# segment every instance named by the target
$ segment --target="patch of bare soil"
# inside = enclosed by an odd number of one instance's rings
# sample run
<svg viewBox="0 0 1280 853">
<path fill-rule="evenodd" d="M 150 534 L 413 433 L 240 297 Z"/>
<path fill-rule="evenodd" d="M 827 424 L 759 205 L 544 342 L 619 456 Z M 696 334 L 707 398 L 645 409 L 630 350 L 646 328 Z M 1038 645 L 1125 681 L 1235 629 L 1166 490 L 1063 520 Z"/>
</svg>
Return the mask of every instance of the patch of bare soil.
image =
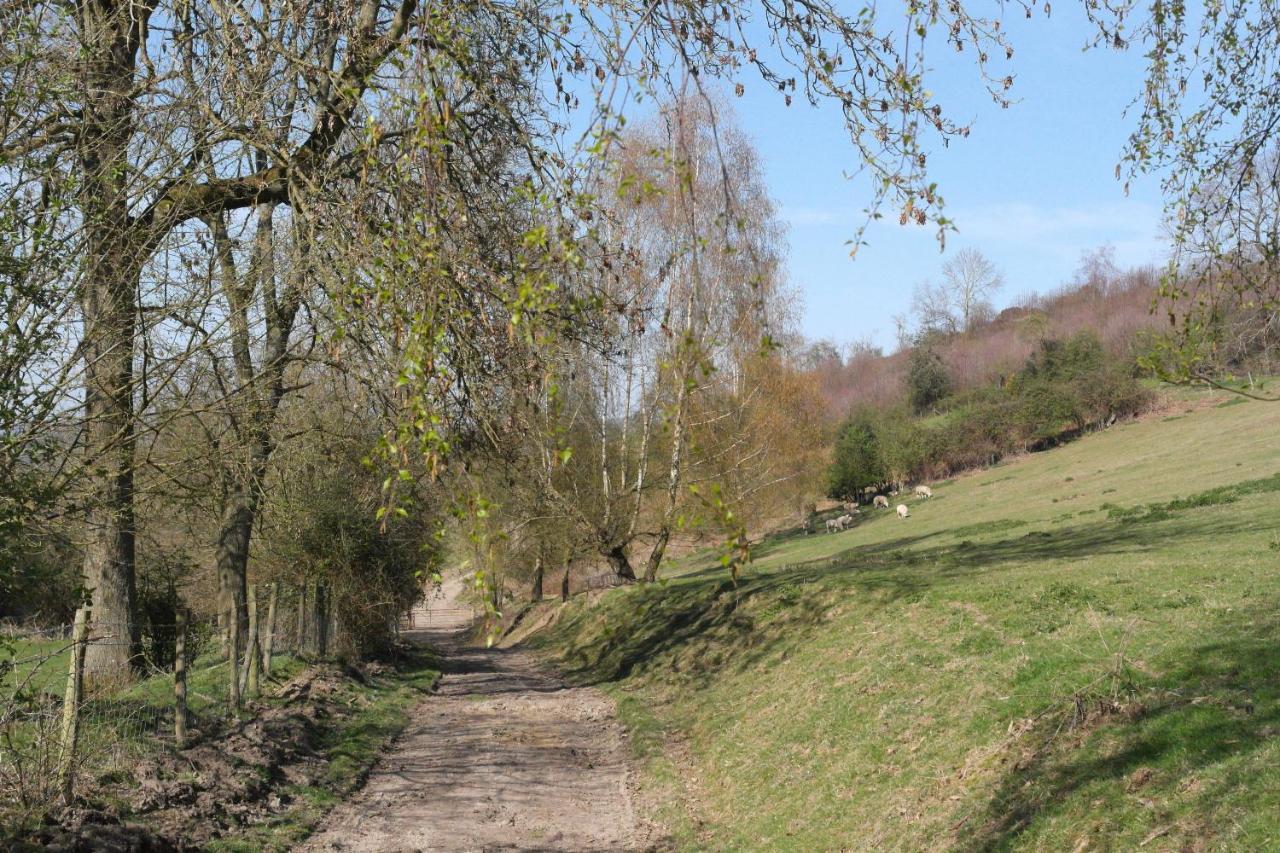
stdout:
<svg viewBox="0 0 1280 853">
<path fill-rule="evenodd" d="M 350 706 L 334 697 L 349 678 L 366 678 L 366 673 L 329 665 L 312 667 L 284 685 L 272 707 L 253 708 L 253 718 L 209 736 L 184 750 L 158 753 L 136 764 L 127 778 L 104 782 L 87 794 L 89 802 L 115 802 L 121 805 L 72 809 L 59 824 L 49 826 L 33 839 L 41 846 L 51 850 L 135 851 L 200 849 L 210 841 L 264 821 L 288 808 L 292 799 L 285 789 L 292 785 L 311 785 L 324 775 L 325 760 L 316 748 L 324 731 L 352 712 Z"/>
<path fill-rule="evenodd" d="M 476 648 L 465 644 L 466 629 L 437 622 L 423 637 L 445 653 L 445 671 L 437 695 L 419 705 L 407 730 L 370 774 L 365 788 L 351 800 L 337 808 L 304 851 L 467 851 L 532 850 L 617 851 L 643 848 L 632 803 L 625 731 L 617 721 L 612 701 L 595 689 L 571 686 L 541 668 L 531 654 L 520 649 Z"/>
</svg>

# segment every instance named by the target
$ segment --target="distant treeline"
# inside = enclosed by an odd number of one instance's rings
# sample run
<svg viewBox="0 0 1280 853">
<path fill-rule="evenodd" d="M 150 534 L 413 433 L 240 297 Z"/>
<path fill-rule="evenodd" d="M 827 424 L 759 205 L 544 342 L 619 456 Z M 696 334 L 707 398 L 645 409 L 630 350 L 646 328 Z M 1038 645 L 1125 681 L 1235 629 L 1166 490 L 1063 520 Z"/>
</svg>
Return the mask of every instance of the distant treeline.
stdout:
<svg viewBox="0 0 1280 853">
<path fill-rule="evenodd" d="M 960 391 L 992 386 L 1021 368 L 1045 339 L 1064 340 L 1085 329 L 1094 332 L 1105 350 L 1116 357 L 1134 359 L 1142 348 L 1141 333 L 1162 331 L 1169 325 L 1166 316 L 1150 311 L 1156 298 L 1160 272 L 1152 266 L 1119 272 L 1104 252 L 1087 258 L 1072 281 L 1050 294 L 1028 296 L 963 333 L 937 336 L 932 346 L 946 368 L 954 389 Z M 907 372 L 914 341 L 906 338 L 896 352 L 886 353 L 870 345 L 854 345 L 841 357 L 835 349 L 814 355 L 812 363 L 830 411 L 838 418 L 862 406 L 889 407 L 908 402 Z"/>
<path fill-rule="evenodd" d="M 833 417 L 840 420 L 826 489 L 832 497 L 854 500 L 870 490 L 903 482 L 944 477 L 969 468 L 991 464 L 1008 454 L 1049 446 L 1115 419 L 1139 413 L 1155 399 L 1139 382 L 1163 356 L 1157 343 L 1171 326 L 1168 306 L 1156 311 L 1162 272 L 1152 266 L 1119 271 L 1108 249 L 1086 256 L 1073 280 L 1052 293 L 1025 298 L 1001 312 L 977 311 L 973 322 L 940 325 L 932 320 L 938 314 L 921 311 L 911 333 L 905 318 L 900 322 L 900 347 L 889 355 L 870 345 L 855 345 L 843 354 L 821 341 L 809 349 L 809 362 Z M 1220 375 L 1274 374 L 1280 364 L 1280 321 L 1270 307 L 1239 306 L 1214 312 L 1196 356 L 1207 371 Z"/>
<path fill-rule="evenodd" d="M 1143 411 L 1154 397 L 1135 377 L 1134 362 L 1108 353 L 1095 333 L 1085 331 L 1063 341 L 1045 338 L 1021 369 L 993 385 L 952 393 L 944 365 L 927 338 L 911 351 L 907 385 L 909 404 L 857 407 L 837 433 L 827 485 L 829 496 L 846 500 L 866 500 L 871 491 L 906 482 L 942 478 L 962 470 L 990 464 L 1011 453 L 1042 447 Z"/>
</svg>

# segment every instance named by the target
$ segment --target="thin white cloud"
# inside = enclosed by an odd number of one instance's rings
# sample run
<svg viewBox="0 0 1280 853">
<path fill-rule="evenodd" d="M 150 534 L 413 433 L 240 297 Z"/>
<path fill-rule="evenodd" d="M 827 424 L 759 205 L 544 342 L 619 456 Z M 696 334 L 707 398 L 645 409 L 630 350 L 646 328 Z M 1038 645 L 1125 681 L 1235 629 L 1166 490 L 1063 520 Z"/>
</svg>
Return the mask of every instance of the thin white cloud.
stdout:
<svg viewBox="0 0 1280 853">
<path fill-rule="evenodd" d="M 1011 244 L 1065 258 L 1078 257 L 1080 252 L 1106 243 L 1114 246 L 1120 263 L 1144 263 L 1161 257 L 1167 248 L 1160 236 L 1160 209 L 1146 202 L 1131 201 L 1103 203 L 1085 206 L 1043 206 L 1022 202 L 999 203 L 954 211 L 952 215 L 962 240 L 979 244 Z"/>
<path fill-rule="evenodd" d="M 785 206 L 781 212 L 781 218 L 793 226 L 818 225 L 830 224 L 836 222 L 839 217 L 835 211 L 819 208 Z"/>
</svg>

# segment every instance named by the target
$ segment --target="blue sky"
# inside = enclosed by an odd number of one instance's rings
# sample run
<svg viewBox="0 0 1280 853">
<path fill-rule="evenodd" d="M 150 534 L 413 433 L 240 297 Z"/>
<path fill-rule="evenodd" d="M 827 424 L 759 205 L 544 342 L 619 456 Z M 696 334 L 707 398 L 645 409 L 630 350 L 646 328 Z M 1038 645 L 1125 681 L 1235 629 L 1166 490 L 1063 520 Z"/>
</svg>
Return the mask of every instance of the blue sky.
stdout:
<svg viewBox="0 0 1280 853">
<path fill-rule="evenodd" d="M 869 195 L 866 183 L 843 176 L 857 164 L 836 109 L 814 109 L 797 99 L 790 109 L 762 85 L 748 86 L 746 96 L 733 100 L 740 124 L 752 135 L 763 157 L 771 190 L 789 227 L 789 278 L 804 294 L 803 330 L 810 338 L 828 338 L 840 343 L 869 337 L 889 350 L 894 344 L 893 315 L 906 311 L 914 284 L 937 276 L 946 257 L 966 245 L 978 248 L 1003 270 L 1007 284 L 997 301 L 1001 306 L 1028 292 L 1048 290 L 1071 278 L 1083 253 L 1110 243 L 1121 266 L 1161 261 L 1165 255 L 1159 228 L 1161 201 L 1156 177 L 1135 181 L 1127 197 L 1113 174 L 1132 121 L 1122 114 L 1142 84 L 1141 56 L 1107 50 L 1081 51 L 1091 33 L 1081 11 L 1070 3 L 1048 17 L 1040 13 L 1028 22 L 1018 10 L 1005 20 L 1015 49 L 1013 94 L 1019 101 L 1005 111 L 990 101 L 965 53 L 957 58 L 938 40 L 929 84 L 957 120 L 974 119 L 972 136 L 932 151 L 929 163 L 959 230 L 948 238 L 946 254 L 940 253 L 933 227 L 899 226 L 895 215 L 873 224 L 855 261 L 850 259 L 847 242 L 860 224 Z"/>
</svg>

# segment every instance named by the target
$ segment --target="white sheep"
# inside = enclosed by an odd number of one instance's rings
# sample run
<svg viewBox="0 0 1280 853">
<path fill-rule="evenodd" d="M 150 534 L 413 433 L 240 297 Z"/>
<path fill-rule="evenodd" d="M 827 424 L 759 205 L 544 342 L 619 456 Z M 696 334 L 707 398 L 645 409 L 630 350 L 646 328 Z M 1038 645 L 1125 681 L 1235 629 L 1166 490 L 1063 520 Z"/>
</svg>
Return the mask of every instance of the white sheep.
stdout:
<svg viewBox="0 0 1280 853">
<path fill-rule="evenodd" d="M 839 532 L 842 528 L 839 519 L 827 519 L 825 522 L 826 529 L 828 533 Z"/>
<path fill-rule="evenodd" d="M 889 507 L 889 502 L 887 497 L 883 495 L 876 495 L 873 502 L 874 507 L 888 509 Z"/>
<path fill-rule="evenodd" d="M 899 518 L 905 518 L 909 517 L 909 508 L 904 504 L 899 504 L 896 508 L 896 512 Z"/>
<path fill-rule="evenodd" d="M 850 514 L 845 514 L 836 519 L 842 530 L 846 529 L 852 525 L 853 521 L 853 516 Z"/>
<path fill-rule="evenodd" d="M 919 485 L 914 488 L 914 495 L 920 498 L 931 498 L 933 494 L 931 488 L 926 485 Z"/>
</svg>

